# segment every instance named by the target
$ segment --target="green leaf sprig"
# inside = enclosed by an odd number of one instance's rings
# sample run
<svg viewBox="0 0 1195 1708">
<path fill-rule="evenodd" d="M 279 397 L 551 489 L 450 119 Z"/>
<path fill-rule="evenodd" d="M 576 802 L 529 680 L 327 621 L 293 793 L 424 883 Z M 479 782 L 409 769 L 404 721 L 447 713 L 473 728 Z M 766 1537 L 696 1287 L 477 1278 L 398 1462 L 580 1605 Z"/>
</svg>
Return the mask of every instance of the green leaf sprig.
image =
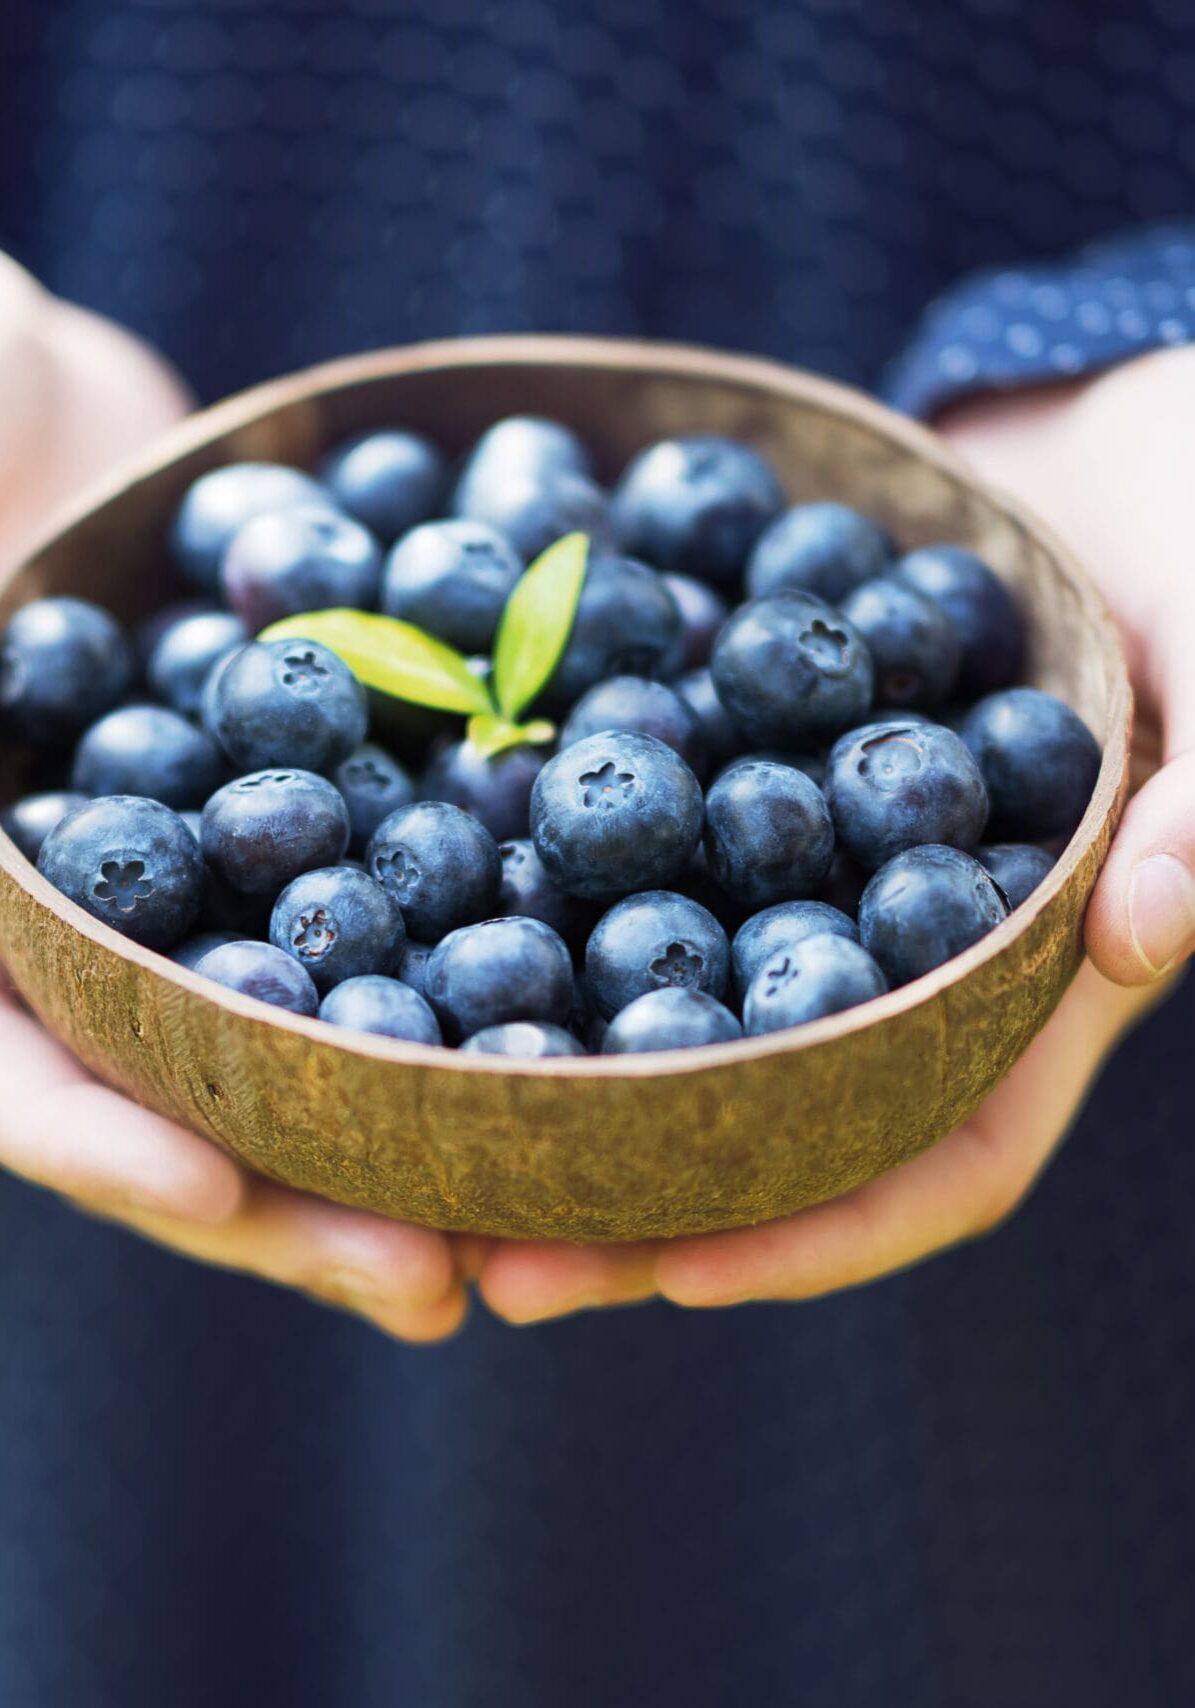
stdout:
<svg viewBox="0 0 1195 1708">
<path fill-rule="evenodd" d="M 261 631 L 260 640 L 301 639 L 320 643 L 341 658 L 365 686 L 398 699 L 468 717 L 467 737 L 485 758 L 518 744 L 545 744 L 555 738 L 555 726 L 546 719 L 518 720 L 549 682 L 569 641 L 585 579 L 590 541 L 584 533 L 572 533 L 550 545 L 523 573 L 506 602 L 497 630 L 490 682 L 475 675 L 462 654 L 409 622 L 351 609 L 330 609 L 287 617 Z"/>
</svg>

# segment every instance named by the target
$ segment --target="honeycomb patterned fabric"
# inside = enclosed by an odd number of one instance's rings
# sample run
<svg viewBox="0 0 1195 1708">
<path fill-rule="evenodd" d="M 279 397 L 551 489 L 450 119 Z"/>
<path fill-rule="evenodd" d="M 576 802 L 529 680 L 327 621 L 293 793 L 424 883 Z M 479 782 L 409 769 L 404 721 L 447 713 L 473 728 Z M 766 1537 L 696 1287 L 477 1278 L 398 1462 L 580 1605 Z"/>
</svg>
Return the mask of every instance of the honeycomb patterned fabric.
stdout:
<svg viewBox="0 0 1195 1708">
<path fill-rule="evenodd" d="M 1064 378 L 1106 367 L 1144 351 L 1187 343 L 1195 331 L 1195 229 L 1195 225 L 1132 232 L 1085 248 L 1073 261 L 980 272 L 947 291 L 925 314 L 920 330 L 887 371 L 883 388 L 891 402 L 913 413 L 928 414 L 948 400 L 976 390 L 1017 388 L 1033 381 Z"/>
<path fill-rule="evenodd" d="M 1137 1033 L 1112 1064 L 1070 1142 L 1022 1213 L 996 1238 L 864 1291 L 808 1306 L 689 1316 L 658 1305 L 516 1333 L 479 1315 L 454 1344 L 411 1352 L 285 1294 L 186 1265 L 0 1179 L 0 1706 L 10 1708 L 831 1708 L 1166 1708 L 1195 1701 L 1195 1333 L 1195 1152 L 1191 1145 L 1189 1050 L 1195 1008 L 1189 988 Z M 0 242 L 56 290 L 131 325 L 173 357 L 205 398 L 337 352 L 424 336 L 540 327 L 696 339 L 797 360 L 926 408 L 949 390 L 1106 361 L 1188 333 L 1181 232 L 1054 268 L 1055 258 L 1132 225 L 1190 220 L 1195 159 L 1195 12 L 1185 0 L 392 0 L 17 0 L 0 27 Z M 1079 314 L 1094 301 L 1114 317 L 1106 332 Z"/>
</svg>

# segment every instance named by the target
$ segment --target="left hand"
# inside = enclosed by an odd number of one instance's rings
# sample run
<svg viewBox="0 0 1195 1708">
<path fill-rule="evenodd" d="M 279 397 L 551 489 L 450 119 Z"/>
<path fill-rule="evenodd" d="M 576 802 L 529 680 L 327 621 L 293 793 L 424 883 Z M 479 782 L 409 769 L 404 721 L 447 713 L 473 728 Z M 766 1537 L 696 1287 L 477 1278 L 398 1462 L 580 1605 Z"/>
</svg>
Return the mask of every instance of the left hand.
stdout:
<svg viewBox="0 0 1195 1708">
<path fill-rule="evenodd" d="M 346 1309 L 408 1343 L 438 1341 L 457 1330 L 467 1311 L 466 1281 L 476 1269 L 481 1245 L 334 1204 L 262 1180 L 209 1141 L 123 1098 L 94 1078 L 26 1012 L 0 965 L 0 1167 L 194 1260 L 245 1272 Z M 0 563 L 20 556 L 85 486 L 184 414 L 189 403 L 180 384 L 153 352 L 112 324 L 51 296 L 0 253 Z"/>
<path fill-rule="evenodd" d="M 481 1292 L 492 1309 L 517 1324 L 659 1295 L 681 1305 L 711 1307 L 756 1300 L 802 1300 L 874 1279 L 993 1229 L 1020 1203 L 1068 1131 L 1109 1054 L 1128 1029 L 1158 1001 L 1195 945 L 1195 582 L 1188 544 L 1195 531 L 1195 502 L 1188 457 L 1195 350 L 1173 350 L 1148 357 L 1085 383 L 969 403 L 942 424 L 946 436 L 990 480 L 1022 497 L 1067 540 L 1102 589 L 1121 626 L 1138 697 L 1135 772 L 1154 772 L 1130 802 L 1085 921 L 1088 960 L 1046 1028 L 972 1118 L 930 1150 L 840 1199 L 750 1229 L 614 1248 L 512 1242 L 494 1246 L 482 1269 Z"/>
</svg>

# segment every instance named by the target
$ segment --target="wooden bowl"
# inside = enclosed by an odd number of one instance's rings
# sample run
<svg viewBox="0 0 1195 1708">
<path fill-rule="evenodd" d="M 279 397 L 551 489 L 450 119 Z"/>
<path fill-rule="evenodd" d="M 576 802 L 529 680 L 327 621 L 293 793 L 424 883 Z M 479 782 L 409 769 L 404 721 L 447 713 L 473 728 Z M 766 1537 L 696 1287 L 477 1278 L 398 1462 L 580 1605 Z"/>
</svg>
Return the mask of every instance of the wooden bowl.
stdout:
<svg viewBox="0 0 1195 1708">
<path fill-rule="evenodd" d="M 186 422 L 77 512 L 73 520 L 0 585 L 0 615 L 43 593 L 82 593 L 135 620 L 177 593 L 162 542 L 183 489 L 203 471 L 232 459 L 276 459 L 308 467 L 337 438 L 378 424 L 409 424 L 457 451 L 502 414 L 531 411 L 563 419 L 582 433 L 608 477 L 641 445 L 675 431 L 715 430 L 754 442 L 775 461 L 792 499 L 841 498 L 880 518 L 906 546 L 946 539 L 976 547 L 1014 589 L 1030 620 L 1030 680 L 1065 698 L 1094 730 L 1105 751 L 1097 788 L 1080 828 L 1048 879 L 1000 929 L 935 973 L 866 1006 L 786 1033 L 668 1054 L 519 1063 L 348 1034 L 234 995 L 127 941 L 55 892 L 0 834 L 0 955 L 36 1015 L 97 1075 L 141 1102 L 209 1136 L 264 1174 L 330 1198 L 444 1228 L 512 1235 L 617 1240 L 725 1228 L 775 1217 L 851 1189 L 940 1139 L 975 1108 L 1047 1020 L 1081 961 L 1081 918 L 1124 799 L 1131 700 L 1119 642 L 1102 600 L 1067 553 L 1016 504 L 984 486 L 926 431 L 846 389 L 764 361 L 660 344 L 522 336 L 429 344 L 346 360 L 259 388 Z M 0 798 L 11 801 L 29 782 L 27 755 L 0 752 Z"/>
</svg>

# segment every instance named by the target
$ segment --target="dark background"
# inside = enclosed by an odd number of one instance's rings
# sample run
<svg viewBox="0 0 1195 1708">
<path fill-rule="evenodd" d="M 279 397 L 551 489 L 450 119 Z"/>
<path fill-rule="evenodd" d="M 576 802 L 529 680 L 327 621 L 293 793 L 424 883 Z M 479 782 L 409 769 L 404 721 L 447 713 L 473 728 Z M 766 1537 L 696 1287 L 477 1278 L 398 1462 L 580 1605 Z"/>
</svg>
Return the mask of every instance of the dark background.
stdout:
<svg viewBox="0 0 1195 1708">
<path fill-rule="evenodd" d="M 516 1333 L 479 1316 L 453 1345 L 414 1352 L 267 1287 L 192 1268 L 0 1180 L 0 1703 L 5 1708 L 324 1708 L 675 1708 L 1165 1707 L 1195 1699 L 1192 1246 L 1190 990 L 1125 1047 L 1062 1156 L 1018 1218 L 997 1237 L 882 1285 L 812 1306 L 689 1316 L 659 1306 Z M 804 6 L 732 0 L 444 0 L 424 5 L 307 0 L 17 0 L 0 25 L 0 240 L 54 289 L 131 325 L 171 356 L 204 398 L 326 355 L 419 336 L 525 328 L 650 333 L 766 352 L 873 385 L 934 294 L 966 270 L 1049 255 L 1139 220 L 1191 216 L 1195 144 L 1195 11 L 1181 0 L 1116 5 L 1047 0 L 809 0 Z"/>
</svg>

